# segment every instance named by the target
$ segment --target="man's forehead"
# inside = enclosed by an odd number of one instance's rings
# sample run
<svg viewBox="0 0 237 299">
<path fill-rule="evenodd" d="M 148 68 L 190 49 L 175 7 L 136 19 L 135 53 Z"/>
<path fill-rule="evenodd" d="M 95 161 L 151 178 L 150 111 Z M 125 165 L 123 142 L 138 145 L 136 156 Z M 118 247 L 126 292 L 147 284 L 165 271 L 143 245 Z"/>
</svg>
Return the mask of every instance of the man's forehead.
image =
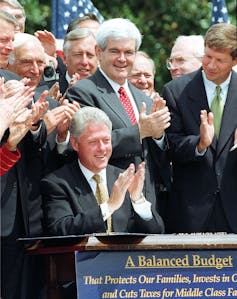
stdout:
<svg viewBox="0 0 237 299">
<path fill-rule="evenodd" d="M 35 50 L 36 49 L 28 48 L 23 46 L 21 47 L 15 48 L 14 51 L 16 57 L 19 61 L 28 60 L 40 60 L 44 61 L 45 60 L 45 56 L 44 52 Z"/>
<path fill-rule="evenodd" d="M 127 44 L 134 45 L 134 48 L 136 43 L 135 39 L 128 38 L 124 37 L 116 38 L 111 37 L 107 39 L 107 46 L 108 44 L 113 45 L 117 45 L 121 46 Z"/>
<path fill-rule="evenodd" d="M 14 35 L 15 29 L 15 28 L 14 24 L 4 19 L 0 18 L 0 36 L 1 35 L 5 32 L 5 26 L 6 27 L 8 28 L 8 31 L 12 31 Z M 4 30 L 1 30 L 3 27 L 4 29 Z"/>
<path fill-rule="evenodd" d="M 185 44 L 185 45 L 181 43 L 179 43 L 173 47 L 171 52 L 171 56 L 181 56 L 183 57 L 188 55 L 192 55 L 194 50 L 191 46 Z"/>
</svg>

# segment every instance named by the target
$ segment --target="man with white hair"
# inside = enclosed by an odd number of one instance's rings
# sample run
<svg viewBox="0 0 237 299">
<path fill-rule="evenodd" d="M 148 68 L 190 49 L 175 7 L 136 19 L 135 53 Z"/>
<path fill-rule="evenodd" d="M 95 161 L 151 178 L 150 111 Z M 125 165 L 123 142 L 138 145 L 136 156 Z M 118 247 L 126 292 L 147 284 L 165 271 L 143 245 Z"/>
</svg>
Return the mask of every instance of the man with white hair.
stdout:
<svg viewBox="0 0 237 299">
<path fill-rule="evenodd" d="M 203 36 L 199 35 L 188 35 L 190 36 L 181 35 L 176 39 L 171 51 L 170 57 L 167 60 L 167 69 L 170 70 L 171 75 L 172 79 L 177 78 L 185 74 L 195 71 L 201 67 L 201 60 L 204 54 L 204 41 Z"/>
<path fill-rule="evenodd" d="M 15 33 L 14 47 L 14 51 L 10 54 L 9 63 L 8 69 L 13 72 L 17 74 L 21 77 L 25 77 L 30 79 L 29 86 L 36 88 L 40 81 L 43 74 L 46 63 L 46 58 L 44 50 L 39 40 L 34 36 L 29 34 L 23 33 Z"/>
</svg>

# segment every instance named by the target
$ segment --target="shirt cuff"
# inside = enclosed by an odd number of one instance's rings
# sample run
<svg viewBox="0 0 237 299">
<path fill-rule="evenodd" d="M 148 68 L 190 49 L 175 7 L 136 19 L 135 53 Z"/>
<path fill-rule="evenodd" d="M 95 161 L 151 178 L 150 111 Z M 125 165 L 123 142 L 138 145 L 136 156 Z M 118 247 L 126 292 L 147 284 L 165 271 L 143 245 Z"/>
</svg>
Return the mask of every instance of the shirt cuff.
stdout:
<svg viewBox="0 0 237 299">
<path fill-rule="evenodd" d="M 107 202 L 103 202 L 105 203 L 100 204 L 100 207 L 103 218 L 104 221 L 108 219 L 111 215 L 110 211 L 109 213 L 108 203 Z"/>
<path fill-rule="evenodd" d="M 144 220 L 148 221 L 152 219 L 153 217 L 151 210 L 151 203 L 144 198 L 144 201 L 140 203 L 137 203 L 131 200 L 133 207 L 136 213 Z"/>
<path fill-rule="evenodd" d="M 67 149 L 70 138 L 70 133 L 68 130 L 66 140 L 62 142 L 58 142 L 57 135 L 56 138 L 57 150 L 59 154 L 63 154 L 63 152 Z"/>
<path fill-rule="evenodd" d="M 158 145 L 161 150 L 165 150 L 165 143 L 164 138 L 165 140 L 165 135 L 164 133 L 160 139 L 157 139 L 153 138 L 153 139 L 157 145 Z"/>
<path fill-rule="evenodd" d="M 207 150 L 206 149 L 201 152 L 198 151 L 197 146 L 195 149 L 195 156 L 198 157 L 204 156 Z"/>
<path fill-rule="evenodd" d="M 42 126 L 42 122 L 41 122 L 37 130 L 33 131 L 34 130 L 30 130 L 31 134 L 32 132 L 33 138 L 39 137 L 38 136 L 39 134 Z"/>
</svg>

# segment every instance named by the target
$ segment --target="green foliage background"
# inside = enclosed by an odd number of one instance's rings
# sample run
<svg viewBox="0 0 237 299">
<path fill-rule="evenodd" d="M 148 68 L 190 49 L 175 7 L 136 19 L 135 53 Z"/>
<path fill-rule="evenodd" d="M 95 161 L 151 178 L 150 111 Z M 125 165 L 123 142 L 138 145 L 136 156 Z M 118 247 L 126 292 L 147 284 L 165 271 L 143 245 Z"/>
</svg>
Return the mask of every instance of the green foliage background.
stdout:
<svg viewBox="0 0 237 299">
<path fill-rule="evenodd" d="M 204 34 L 210 25 L 212 1 L 204 0 L 147 0 L 128 0 L 124 1 L 120 0 L 91 0 L 104 17 L 106 19 L 118 17 L 128 18 L 135 23 L 143 34 L 143 41 L 141 49 L 147 52 L 155 61 L 157 71 L 156 76 L 156 89 L 160 91 L 163 85 L 171 79 L 169 72 L 165 66 L 166 57 L 169 57 L 171 47 L 173 42 L 178 35 Z M 25 7 L 27 19 L 26 26 L 26 31 L 30 33 L 44 29 L 50 30 L 50 25 L 51 11 L 50 2 L 45 0 L 20 0 L 20 3 Z M 226 0 L 229 17 L 231 23 L 236 25 L 236 0 Z"/>
</svg>

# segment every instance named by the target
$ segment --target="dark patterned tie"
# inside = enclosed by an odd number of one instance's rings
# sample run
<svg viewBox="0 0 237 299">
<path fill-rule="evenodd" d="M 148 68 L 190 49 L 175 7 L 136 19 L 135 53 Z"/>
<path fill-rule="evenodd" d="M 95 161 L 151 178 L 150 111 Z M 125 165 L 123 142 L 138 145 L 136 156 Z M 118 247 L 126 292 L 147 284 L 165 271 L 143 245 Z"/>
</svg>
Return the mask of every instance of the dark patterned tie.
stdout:
<svg viewBox="0 0 237 299">
<path fill-rule="evenodd" d="M 222 99 L 220 94 L 221 92 L 221 88 L 220 86 L 216 86 L 216 94 L 211 104 L 211 110 L 214 116 L 214 125 L 216 137 L 218 138 L 219 136 L 220 129 L 221 125 L 223 110 L 224 107 Z"/>
<path fill-rule="evenodd" d="M 95 195 L 98 203 L 99 205 L 105 202 L 109 199 L 108 193 L 105 187 L 105 186 L 102 181 L 100 175 L 96 174 L 93 177 L 93 178 L 96 182 L 96 191 Z M 112 217 L 110 216 L 107 220 L 107 230 L 108 232 L 112 232 Z"/>
<path fill-rule="evenodd" d="M 120 100 L 131 121 L 133 125 L 137 124 L 137 122 L 133 108 L 130 100 L 124 88 L 122 87 L 120 87 L 118 91 L 120 95 Z"/>
</svg>

